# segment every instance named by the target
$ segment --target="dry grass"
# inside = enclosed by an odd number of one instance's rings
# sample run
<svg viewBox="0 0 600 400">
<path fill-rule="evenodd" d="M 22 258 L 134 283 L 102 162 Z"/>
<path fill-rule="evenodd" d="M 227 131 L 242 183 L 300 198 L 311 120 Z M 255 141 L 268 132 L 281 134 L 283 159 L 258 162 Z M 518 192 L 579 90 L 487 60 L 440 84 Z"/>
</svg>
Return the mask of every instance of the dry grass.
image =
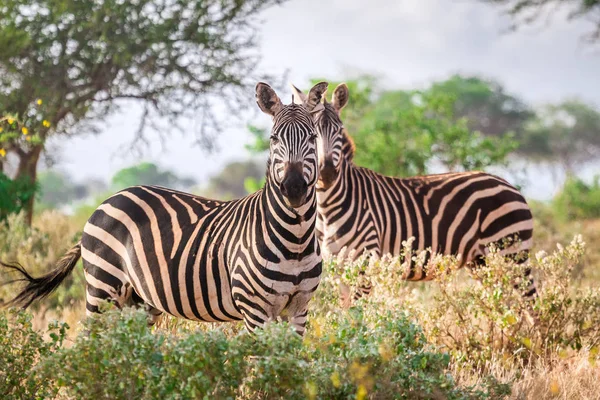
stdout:
<svg viewBox="0 0 600 400">
<path fill-rule="evenodd" d="M 491 374 L 501 382 L 512 382 L 512 392 L 509 399 L 520 400 L 534 400 L 557 399 L 571 400 L 578 399 L 600 399 L 599 385 L 600 379 L 600 366 L 588 352 L 581 352 L 562 359 L 536 364 L 523 369 L 507 368 L 502 367 L 502 359 L 490 363 Z M 470 386 L 482 383 L 482 376 L 476 371 L 457 367 L 455 363 L 451 371 L 461 385 Z"/>
</svg>

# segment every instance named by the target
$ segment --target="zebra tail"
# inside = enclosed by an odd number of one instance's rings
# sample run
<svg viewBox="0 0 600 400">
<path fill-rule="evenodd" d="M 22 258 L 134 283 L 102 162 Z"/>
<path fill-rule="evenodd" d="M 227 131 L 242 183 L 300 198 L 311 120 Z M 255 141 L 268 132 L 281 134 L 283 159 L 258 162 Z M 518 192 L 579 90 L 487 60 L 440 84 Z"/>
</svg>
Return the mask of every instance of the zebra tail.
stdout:
<svg viewBox="0 0 600 400">
<path fill-rule="evenodd" d="M 7 302 L 0 301 L 0 307 L 19 306 L 24 310 L 34 301 L 43 299 L 52 293 L 64 280 L 73 270 L 81 256 L 81 241 L 80 241 L 70 249 L 57 263 L 57 267 L 53 270 L 42 276 L 37 278 L 31 276 L 22 266 L 17 263 L 12 263 L 8 264 L 0 261 L 0 266 L 6 268 L 18 271 L 23 277 L 1 284 L 4 285 L 16 282 L 26 282 L 27 284 L 23 290 L 14 298 Z"/>
</svg>

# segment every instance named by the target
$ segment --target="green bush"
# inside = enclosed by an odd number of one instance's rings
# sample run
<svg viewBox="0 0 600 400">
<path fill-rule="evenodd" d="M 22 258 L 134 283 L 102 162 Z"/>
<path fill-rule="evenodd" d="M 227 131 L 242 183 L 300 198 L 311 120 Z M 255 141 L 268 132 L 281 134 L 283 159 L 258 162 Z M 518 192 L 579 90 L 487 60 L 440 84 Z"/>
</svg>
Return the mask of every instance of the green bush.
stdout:
<svg viewBox="0 0 600 400">
<path fill-rule="evenodd" d="M 57 390 L 39 372 L 39 362 L 48 358 L 61 346 L 68 326 L 64 324 L 53 324 L 49 327 L 50 341 L 44 340 L 41 334 L 32 330 L 31 315 L 12 311 L 5 313 L 0 313 L 0 369 L 0 398 L 5 400 L 18 399 L 30 399 L 53 398 Z"/>
<path fill-rule="evenodd" d="M 35 196 L 38 188 L 36 184 L 30 182 L 27 178 L 11 179 L 1 172 L 0 173 L 0 221 L 5 220 L 8 215 L 19 213 L 24 208 L 31 198 Z"/>
<path fill-rule="evenodd" d="M 190 332 L 182 335 L 148 327 L 146 313 L 136 309 L 113 310 L 86 320 L 82 332 L 69 347 L 62 347 L 66 326 L 52 325 L 50 339 L 45 340 L 31 328 L 30 316 L 23 313 L 0 314 L 0 360 L 3 366 L 0 383 L 2 398 L 51 398 L 58 394 L 62 397 L 84 399 L 198 399 L 218 398 L 265 399 L 396 398 L 400 399 L 426 398 L 468 399 L 489 397 L 493 390 L 478 391 L 459 387 L 447 370 L 450 358 L 427 343 L 422 331 L 402 314 L 387 312 L 379 313 L 357 307 L 347 313 L 326 315 L 313 319 L 307 337 L 301 338 L 287 323 L 271 324 L 254 335 L 244 333 L 228 336 L 220 330 Z M 504 392 L 507 386 L 494 385 Z"/>
<path fill-rule="evenodd" d="M 557 194 L 553 200 L 553 206 L 556 216 L 564 220 L 583 219 L 600 218 L 600 176 L 595 176 L 593 182 L 589 184 L 577 178 L 568 179 L 565 183 L 560 193 Z"/>
</svg>

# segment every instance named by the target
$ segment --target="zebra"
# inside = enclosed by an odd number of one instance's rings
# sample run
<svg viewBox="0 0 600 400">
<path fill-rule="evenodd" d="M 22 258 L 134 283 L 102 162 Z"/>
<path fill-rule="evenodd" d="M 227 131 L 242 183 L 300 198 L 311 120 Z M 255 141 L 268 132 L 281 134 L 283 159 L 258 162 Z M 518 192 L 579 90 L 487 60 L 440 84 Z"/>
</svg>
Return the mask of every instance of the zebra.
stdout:
<svg viewBox="0 0 600 400">
<path fill-rule="evenodd" d="M 300 335 L 304 334 L 309 301 L 320 283 L 322 259 L 318 240 L 315 233 L 316 217 L 316 185 L 318 178 L 318 159 L 316 151 L 316 130 L 311 113 L 323 112 L 321 97 L 327 90 L 327 82 L 320 82 L 311 89 L 306 105 L 284 105 L 270 85 L 261 82 L 256 85 L 256 100 L 259 108 L 273 119 L 265 184 L 262 189 L 246 197 L 231 201 L 219 201 L 156 186 L 134 186 L 121 191 L 104 201 L 94 212 L 84 227 L 81 239 L 58 263 L 56 269 L 39 278 L 32 277 L 18 264 L 1 264 L 19 272 L 27 285 L 8 305 L 28 306 L 34 301 L 49 295 L 74 269 L 78 259 L 82 257 L 86 283 L 86 315 L 100 313 L 101 302 L 110 301 L 120 308 L 126 305 L 140 305 L 148 309 L 150 326 L 164 313 L 194 321 L 218 322 L 243 320 L 247 330 L 251 332 L 278 318 L 289 322 Z"/>
<path fill-rule="evenodd" d="M 491 243 L 504 247 L 499 252 L 521 264 L 526 262 L 532 245 L 533 221 L 530 209 L 523 195 L 504 179 L 484 172 L 458 172 L 403 178 L 388 177 L 354 164 L 355 146 L 341 120 L 340 113 L 349 100 L 349 89 L 343 82 L 335 88 L 330 104 L 325 99 L 323 112 L 315 116 L 320 174 L 317 190 L 318 214 L 317 228 L 323 252 L 336 255 L 344 249 L 355 259 L 364 253 L 378 258 L 385 254 L 400 256 L 404 241 L 414 236 L 413 248 L 418 251 L 429 249 L 425 261 L 429 260 L 432 253 L 457 256 L 461 266 L 475 267 L 484 263 Z M 407 258 L 408 268 L 402 273 L 402 279 L 412 281 L 432 280 L 433 276 L 426 268 L 417 268 L 412 259 Z M 536 295 L 536 288 L 530 267 L 525 269 L 523 297 L 531 301 Z M 367 282 L 354 293 L 354 300 L 371 291 L 371 284 Z M 307 102 L 306 95 L 292 85 L 297 103 Z M 348 287 L 342 284 L 342 301 L 347 304 L 351 301 Z"/>
</svg>

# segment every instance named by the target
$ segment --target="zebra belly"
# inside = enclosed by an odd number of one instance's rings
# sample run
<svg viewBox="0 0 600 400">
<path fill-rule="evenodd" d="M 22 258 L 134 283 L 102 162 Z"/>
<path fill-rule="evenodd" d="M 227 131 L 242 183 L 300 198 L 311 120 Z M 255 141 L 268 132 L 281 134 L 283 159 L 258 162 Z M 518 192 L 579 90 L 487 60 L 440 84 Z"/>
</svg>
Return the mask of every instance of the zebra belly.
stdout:
<svg viewBox="0 0 600 400">
<path fill-rule="evenodd" d="M 294 260 L 281 261 L 285 264 L 285 271 L 280 270 L 278 265 L 268 263 L 264 268 L 269 270 L 270 277 L 265 273 L 260 276 L 250 273 L 250 268 L 256 273 L 256 269 L 243 265 L 236 267 L 232 276 L 234 283 L 233 293 L 235 301 L 239 308 L 252 308 L 253 313 L 257 314 L 265 321 L 275 320 L 280 316 L 294 316 L 304 311 L 320 282 L 321 266 L 321 255 L 313 254 L 300 261 Z M 289 274 L 285 272 L 294 270 L 295 274 Z M 256 278 L 260 279 L 258 283 Z"/>
</svg>

